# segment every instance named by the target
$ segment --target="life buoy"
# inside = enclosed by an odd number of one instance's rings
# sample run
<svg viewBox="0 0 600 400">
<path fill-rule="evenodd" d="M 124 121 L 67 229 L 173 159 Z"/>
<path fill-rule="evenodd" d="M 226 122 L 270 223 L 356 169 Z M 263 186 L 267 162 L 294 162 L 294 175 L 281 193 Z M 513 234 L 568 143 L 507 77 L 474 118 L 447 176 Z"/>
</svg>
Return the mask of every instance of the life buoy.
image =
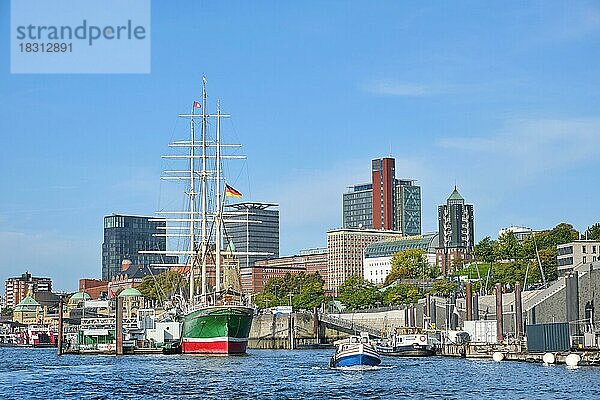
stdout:
<svg viewBox="0 0 600 400">
<path fill-rule="evenodd" d="M 426 341 L 426 337 L 423 335 L 422 334 L 419 338 L 419 339 L 421 342 L 425 342 Z"/>
</svg>

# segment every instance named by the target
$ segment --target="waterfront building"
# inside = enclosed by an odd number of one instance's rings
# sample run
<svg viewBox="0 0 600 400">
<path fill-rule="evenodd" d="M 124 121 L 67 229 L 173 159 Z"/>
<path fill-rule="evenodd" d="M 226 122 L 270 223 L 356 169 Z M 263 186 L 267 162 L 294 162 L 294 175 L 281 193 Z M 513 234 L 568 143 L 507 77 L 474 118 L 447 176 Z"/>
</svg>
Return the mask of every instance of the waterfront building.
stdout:
<svg viewBox="0 0 600 400">
<path fill-rule="evenodd" d="M 526 237 L 531 235 L 533 231 L 534 232 L 538 232 L 531 229 L 532 228 L 517 226 L 510 226 L 505 228 L 500 229 L 498 233 L 498 237 L 500 237 L 508 233 L 512 233 L 519 242 L 523 242 Z"/>
<path fill-rule="evenodd" d="M 401 232 L 370 229 L 351 229 L 341 228 L 327 232 L 327 269 L 326 290 L 336 296 L 338 287 L 347 279 L 352 275 L 364 276 L 363 259 L 363 253 L 366 247 L 370 244 L 382 240 L 402 237 Z"/>
<path fill-rule="evenodd" d="M 36 293 L 33 292 L 33 285 L 29 287 L 25 297 L 14 307 L 12 318 L 13 322 L 29 325 L 36 324 L 54 324 L 57 320 L 56 312 L 53 314 L 49 311 L 53 308 L 55 312 L 58 300 L 59 297 L 48 291 L 39 291 Z"/>
<path fill-rule="evenodd" d="M 118 296 L 118 297 L 123 299 L 123 318 L 132 319 L 137 319 L 138 313 L 139 310 L 144 307 L 144 298 L 141 292 L 134 288 L 127 288 L 122 291 Z"/>
<path fill-rule="evenodd" d="M 283 277 L 288 273 L 295 275 L 303 272 L 309 274 L 319 273 L 326 281 L 327 271 L 327 248 L 314 249 L 302 250 L 299 255 L 289 256 L 256 261 L 254 267 L 250 269 L 250 274 L 242 275 L 242 290 L 247 293 L 259 293 L 264 290 L 264 286 L 269 279 L 275 277 L 279 278 Z"/>
<path fill-rule="evenodd" d="M 14 277 L 8 278 L 5 282 L 5 289 L 6 307 L 14 308 L 18 304 L 25 298 L 30 288 L 31 288 L 33 294 L 39 291 L 46 291 L 50 292 L 52 289 L 52 279 L 45 277 L 35 277 L 27 271 L 19 277 Z"/>
<path fill-rule="evenodd" d="M 151 250 L 166 251 L 166 241 L 165 232 L 166 222 L 149 217 L 112 214 L 104 217 L 104 241 L 102 245 L 102 280 L 109 281 L 121 272 L 121 264 L 124 259 L 130 259 L 134 264 L 149 267 L 153 264 L 177 264 L 177 257 L 158 254 L 138 254 L 143 250 Z"/>
<path fill-rule="evenodd" d="M 557 261 L 559 274 L 562 275 L 570 271 L 575 267 L 600 260 L 600 241 L 586 240 L 576 240 L 569 243 L 557 245 Z"/>
<path fill-rule="evenodd" d="M 406 235 L 417 235 L 421 233 L 421 187 L 414 184 L 415 180 L 408 179 L 395 179 L 395 158 L 383 158 L 372 160 L 372 182 L 351 186 L 348 192 L 343 194 L 343 228 L 358 228 L 401 231 Z"/>
<path fill-rule="evenodd" d="M 473 256 L 474 238 L 474 219 L 473 204 L 465 204 L 465 200 L 460 194 L 455 186 L 454 190 L 448 198 L 446 204 L 438 206 L 439 238 L 439 247 L 437 250 L 436 263 L 440 269 L 442 274 L 447 274 L 453 272 L 453 267 L 460 261 L 465 262 L 471 260 Z"/>
<path fill-rule="evenodd" d="M 109 282 L 101 280 L 85 278 L 79 280 L 79 291 L 88 293 L 94 301 L 95 300 L 107 297 L 108 293 L 108 286 Z"/>
<path fill-rule="evenodd" d="M 439 237 L 438 233 L 428 233 L 428 234 L 390 239 L 380 241 L 370 244 L 365 248 L 363 261 L 364 269 L 363 279 L 379 285 L 383 284 L 392 267 L 392 258 L 395 253 L 405 250 L 414 249 L 423 250 L 429 264 L 435 265 L 436 261 L 436 251 L 439 246 Z"/>
</svg>

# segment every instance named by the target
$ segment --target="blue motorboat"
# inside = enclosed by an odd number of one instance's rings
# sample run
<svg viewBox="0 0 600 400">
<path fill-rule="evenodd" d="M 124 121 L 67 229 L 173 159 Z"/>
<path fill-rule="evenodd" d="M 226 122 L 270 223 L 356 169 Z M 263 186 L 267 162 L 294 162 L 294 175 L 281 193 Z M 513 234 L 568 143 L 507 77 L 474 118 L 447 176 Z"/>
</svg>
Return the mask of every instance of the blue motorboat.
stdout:
<svg viewBox="0 0 600 400">
<path fill-rule="evenodd" d="M 380 364 L 381 360 L 375 348 L 370 342 L 368 333 L 363 333 L 359 336 L 354 336 L 335 342 L 336 348 L 336 352 L 332 357 L 330 361 L 330 367 L 334 368 L 341 367 L 364 366 L 376 366 Z"/>
</svg>

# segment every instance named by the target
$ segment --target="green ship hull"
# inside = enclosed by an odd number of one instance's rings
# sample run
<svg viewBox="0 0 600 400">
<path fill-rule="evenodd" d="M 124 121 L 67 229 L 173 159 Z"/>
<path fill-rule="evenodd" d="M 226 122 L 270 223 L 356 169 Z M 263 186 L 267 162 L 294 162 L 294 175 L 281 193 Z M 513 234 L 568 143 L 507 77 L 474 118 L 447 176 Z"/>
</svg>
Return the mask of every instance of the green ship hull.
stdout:
<svg viewBox="0 0 600 400">
<path fill-rule="evenodd" d="M 182 331 L 182 353 L 201 354 L 245 354 L 253 316 L 253 309 L 242 306 L 210 306 L 191 312 L 184 317 Z"/>
</svg>

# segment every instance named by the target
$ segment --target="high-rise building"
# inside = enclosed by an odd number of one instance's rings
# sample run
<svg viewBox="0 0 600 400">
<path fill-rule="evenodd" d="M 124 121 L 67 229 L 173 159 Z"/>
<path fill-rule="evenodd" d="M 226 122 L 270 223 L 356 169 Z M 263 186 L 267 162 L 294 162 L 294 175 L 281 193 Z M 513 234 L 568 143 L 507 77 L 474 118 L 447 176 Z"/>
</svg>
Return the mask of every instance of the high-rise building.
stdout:
<svg viewBox="0 0 600 400">
<path fill-rule="evenodd" d="M 414 184 L 415 180 L 395 178 L 395 159 L 391 158 L 372 159 L 372 182 L 352 186 L 347 193 L 343 193 L 343 228 L 358 228 L 399 231 L 408 236 L 421 234 L 421 188 Z"/>
<path fill-rule="evenodd" d="M 474 218 L 473 205 L 469 204 L 465 204 L 465 200 L 460 194 L 455 186 L 454 190 L 448 198 L 446 204 L 438 206 L 439 238 L 441 246 L 437 249 L 436 260 L 437 264 L 443 274 L 451 273 L 454 265 L 459 261 L 469 261 L 473 257 L 474 237 Z"/>
<path fill-rule="evenodd" d="M 233 243 L 236 252 L 242 253 L 239 257 L 240 265 L 240 269 L 242 277 L 246 273 L 245 269 L 252 267 L 256 261 L 271 258 L 275 258 L 279 257 L 279 211 L 271 208 L 277 207 L 277 204 L 252 202 L 243 202 L 232 204 L 227 206 L 231 214 L 224 219 L 225 227 L 225 241 Z"/>
<path fill-rule="evenodd" d="M 28 272 L 26 272 L 19 277 L 8 278 L 5 282 L 5 299 L 6 307 L 14 308 L 20 301 L 26 297 L 29 290 L 31 287 L 32 293 L 43 292 L 50 292 L 52 289 L 52 281 L 50 278 L 42 277 L 34 277 Z"/>
<path fill-rule="evenodd" d="M 139 251 L 157 250 L 166 251 L 166 243 L 165 230 L 166 222 L 157 220 L 151 217 L 119 215 L 104 216 L 104 241 L 102 245 L 102 280 L 109 281 L 115 276 L 120 274 L 122 261 L 128 259 L 135 265 L 140 265 L 144 267 L 149 267 L 153 264 L 177 264 L 177 257 L 158 254 L 138 254 Z"/>
<path fill-rule="evenodd" d="M 401 232 L 369 229 L 336 229 L 327 232 L 327 265 L 326 290 L 335 295 L 340 285 L 351 276 L 356 275 L 363 277 L 364 273 L 363 264 L 363 254 L 365 249 L 369 244 L 383 240 L 402 237 Z"/>
</svg>

